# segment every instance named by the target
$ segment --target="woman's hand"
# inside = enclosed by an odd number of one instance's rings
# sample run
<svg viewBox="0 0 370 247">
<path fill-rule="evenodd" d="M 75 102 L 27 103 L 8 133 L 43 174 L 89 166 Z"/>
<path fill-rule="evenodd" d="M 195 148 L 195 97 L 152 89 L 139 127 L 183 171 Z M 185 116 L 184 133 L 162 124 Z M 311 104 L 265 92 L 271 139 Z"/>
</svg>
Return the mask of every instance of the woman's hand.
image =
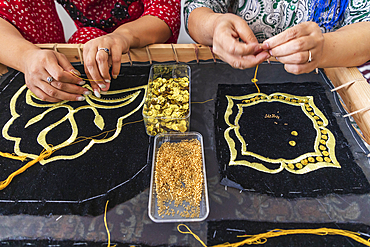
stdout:
<svg viewBox="0 0 370 247">
<path fill-rule="evenodd" d="M 37 48 L 26 51 L 23 57 L 24 60 L 23 67 L 24 74 L 27 87 L 39 98 L 44 101 L 57 102 L 64 100 L 75 101 L 81 101 L 85 100 L 84 96 L 91 93 L 88 89 L 81 87 L 85 82 L 70 73 L 72 73 L 79 75 L 79 73 L 70 63 L 64 55 L 55 51 L 47 50 L 42 50 Z"/>
<path fill-rule="evenodd" d="M 127 53 L 130 47 L 128 38 L 123 35 L 115 34 L 114 32 L 109 34 L 96 38 L 88 42 L 84 46 L 83 56 L 84 58 L 84 65 L 86 74 L 89 79 L 93 79 L 95 81 L 91 81 L 91 85 L 94 91 L 95 96 L 100 97 L 100 92 L 109 90 L 111 79 L 116 79 L 119 73 L 121 65 L 121 57 L 123 53 Z M 112 77 L 109 71 L 112 66 Z"/>
<path fill-rule="evenodd" d="M 224 61 L 230 64 L 232 67 L 242 69 L 253 67 L 261 63 L 270 57 L 267 51 L 263 51 L 262 47 L 258 42 L 252 31 L 245 20 L 233 14 L 220 14 L 217 18 L 214 24 L 213 35 L 213 52 L 219 56 Z"/>
<path fill-rule="evenodd" d="M 285 65 L 285 71 L 295 74 L 309 73 L 318 67 L 321 58 L 323 54 L 324 42 L 324 37 L 318 25 L 314 22 L 304 22 L 288 29 L 277 35 L 263 42 L 262 48 L 269 51 L 270 55 L 276 57 L 276 59 Z"/>
</svg>

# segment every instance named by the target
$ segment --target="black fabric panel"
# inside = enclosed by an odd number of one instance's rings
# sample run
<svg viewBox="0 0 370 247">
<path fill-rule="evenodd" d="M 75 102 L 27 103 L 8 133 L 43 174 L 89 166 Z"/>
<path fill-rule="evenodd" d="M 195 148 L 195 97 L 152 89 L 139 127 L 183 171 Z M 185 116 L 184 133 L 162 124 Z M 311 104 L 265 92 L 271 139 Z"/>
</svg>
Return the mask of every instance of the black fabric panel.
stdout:
<svg viewBox="0 0 370 247">
<path fill-rule="evenodd" d="M 108 199 L 110 208 L 135 196 L 149 186 L 151 157 L 150 156 L 153 139 L 146 134 L 143 121 L 123 126 L 120 134 L 112 141 L 102 144 L 94 144 L 89 151 L 76 159 L 68 160 L 58 160 L 42 165 L 37 163 L 13 179 L 9 186 L 0 192 L 0 214 L 26 214 L 43 215 L 56 214 L 99 215 L 104 212 L 105 203 Z M 68 112 L 64 107 L 50 112 L 39 122 L 25 128 L 25 124 L 33 117 L 48 108 L 32 107 L 26 104 L 24 100 L 18 100 L 16 108 L 20 117 L 16 119 L 8 131 L 10 135 L 22 138 L 20 148 L 30 153 L 40 154 L 43 149 L 37 142 L 37 137 L 43 128 L 63 118 Z M 99 114 L 104 118 L 105 125 L 103 130 L 98 129 L 93 122 L 95 116 L 92 110 L 82 110 L 73 116 L 79 128 L 78 136 L 91 137 L 116 128 L 118 118 L 126 114 L 139 105 L 144 96 L 143 90 L 138 98 L 127 106 L 115 109 L 98 109 Z M 118 79 L 112 81 L 110 90 L 118 90 L 147 84 L 150 66 L 122 67 Z M 0 123 L 1 128 L 11 118 L 9 106 L 11 98 L 24 83 L 24 74 L 13 72 L 1 85 L 0 110 L 1 114 Z M 66 121 L 49 132 L 46 138 L 47 142 L 55 146 L 67 139 L 72 133 L 70 123 Z M 1 180 L 5 180 L 10 174 L 27 163 L 30 159 L 23 162 L 0 157 Z M 51 157 L 64 154 L 73 154 L 82 150 L 91 140 L 86 140 L 79 143 L 68 146 L 54 152 Z M 13 153 L 14 142 L 1 137 L 0 142 L 1 152 Z M 124 124 L 142 119 L 141 107 L 139 110 L 124 120 Z M 115 95 L 102 95 L 102 98 L 121 98 L 131 93 Z M 68 102 L 75 109 L 87 103 L 85 102 Z M 110 138 L 114 131 L 104 136 L 99 136 L 95 139 Z M 82 73 L 84 67 L 76 66 Z M 20 98 L 24 98 L 25 92 L 23 92 Z"/>
<path fill-rule="evenodd" d="M 291 229 L 312 229 L 325 228 L 345 230 L 357 233 L 362 233 L 361 237 L 366 241 L 370 233 L 370 227 L 364 224 L 352 223 L 335 223 L 331 222 L 325 223 L 288 223 L 266 222 L 261 222 L 237 220 L 224 220 L 222 221 L 208 221 L 207 224 L 208 228 L 207 235 L 207 246 L 211 246 L 228 242 L 231 243 L 236 243 L 244 240 L 245 238 L 236 236 L 247 235 L 254 235 L 267 232 L 276 229 L 288 230 Z M 267 238 L 267 242 L 262 245 L 264 246 L 285 247 L 301 247 L 312 246 L 329 247 L 364 246 L 363 244 L 348 237 L 337 235 L 327 235 L 296 234 L 292 235 L 288 235 L 271 238 Z"/>
<path fill-rule="evenodd" d="M 355 159 L 350 149 L 347 141 L 338 125 L 330 103 L 326 96 L 324 87 L 317 82 L 306 82 L 304 83 L 258 84 L 262 93 L 269 94 L 277 92 L 286 93 L 298 96 L 313 96 L 315 104 L 328 120 L 327 128 L 332 132 L 336 140 L 336 157 L 342 168 L 323 168 L 304 174 L 294 174 L 285 170 L 275 174 L 262 172 L 249 167 L 240 165 L 234 166 L 229 166 L 230 156 L 230 151 L 224 136 L 224 132 L 229 126 L 225 123 L 224 114 L 227 107 L 226 95 L 237 96 L 247 95 L 258 91 L 253 84 L 245 85 L 230 85 L 222 84 L 218 86 L 217 100 L 215 107 L 216 111 L 215 120 L 217 156 L 219 161 L 221 177 L 221 184 L 239 189 L 289 198 L 321 196 L 332 193 L 341 194 L 356 193 L 361 194 L 370 192 L 369 183 Z M 239 121 L 240 133 L 248 143 L 248 150 L 269 158 L 275 159 L 279 158 L 292 159 L 302 154 L 314 151 L 313 146 L 316 134 L 311 121 L 299 107 L 277 102 L 275 103 L 260 103 L 254 106 L 244 107 L 242 116 Z M 250 156 L 242 156 L 238 154 L 238 159 L 253 162 L 261 162 Z M 280 119 L 265 119 L 264 115 L 279 112 Z M 230 132 L 231 137 L 235 140 L 236 149 L 241 151 L 241 145 L 234 133 Z M 262 162 L 267 168 L 277 169 L 279 165 Z M 289 145 L 288 141 L 293 139 L 296 141 L 297 145 L 293 147 Z M 293 138 L 290 134 L 292 130 L 298 131 L 299 135 Z M 238 111 L 234 105 L 232 119 Z"/>
</svg>

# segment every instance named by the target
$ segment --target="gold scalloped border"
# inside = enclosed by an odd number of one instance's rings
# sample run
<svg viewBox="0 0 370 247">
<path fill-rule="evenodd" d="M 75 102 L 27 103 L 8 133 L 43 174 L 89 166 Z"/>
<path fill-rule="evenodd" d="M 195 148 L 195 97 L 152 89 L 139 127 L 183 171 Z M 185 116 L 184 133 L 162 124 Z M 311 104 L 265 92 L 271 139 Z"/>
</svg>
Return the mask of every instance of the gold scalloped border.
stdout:
<svg viewBox="0 0 370 247">
<path fill-rule="evenodd" d="M 304 174 L 322 168 L 328 167 L 341 168 L 335 156 L 335 137 L 327 127 L 328 121 L 321 111 L 314 104 L 313 96 L 296 96 L 284 93 L 275 92 L 269 95 L 262 93 L 256 93 L 243 96 L 232 96 L 226 95 L 228 103 L 227 108 L 225 112 L 224 119 L 226 123 L 229 127 L 224 131 L 224 137 L 229 146 L 230 154 L 230 160 L 229 165 L 242 165 L 250 167 L 259 171 L 274 174 L 278 173 L 285 169 L 290 172 L 296 174 Z M 300 107 L 304 113 L 312 122 L 317 135 L 313 144 L 314 148 L 314 152 L 305 153 L 293 159 L 286 159 L 282 158 L 276 159 L 265 157 L 247 150 L 246 142 L 239 132 L 239 121 L 243 113 L 243 108 L 256 105 L 263 102 L 279 102 L 290 105 Z M 269 169 L 261 163 L 255 162 L 251 162 L 244 160 L 237 160 L 238 152 L 243 156 L 251 156 L 268 163 L 275 164 L 280 164 L 279 168 L 275 169 Z M 235 104 L 237 107 L 238 111 L 233 123 L 231 122 L 230 117 L 233 113 L 233 108 Z M 238 140 L 233 140 L 230 136 L 230 131 L 234 131 Z M 241 142 L 241 150 L 235 149 L 235 141 Z"/>
</svg>

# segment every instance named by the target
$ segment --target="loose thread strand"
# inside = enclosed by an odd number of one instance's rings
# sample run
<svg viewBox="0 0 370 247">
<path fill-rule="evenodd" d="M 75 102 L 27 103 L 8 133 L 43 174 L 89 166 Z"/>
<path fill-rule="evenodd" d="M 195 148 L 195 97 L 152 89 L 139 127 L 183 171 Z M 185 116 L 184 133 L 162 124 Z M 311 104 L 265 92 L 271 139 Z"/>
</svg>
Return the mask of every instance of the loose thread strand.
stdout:
<svg viewBox="0 0 370 247">
<path fill-rule="evenodd" d="M 108 242 L 107 247 L 110 247 L 111 246 L 110 244 L 110 234 L 107 222 L 106 216 L 107 212 L 107 208 L 109 201 L 108 199 L 105 206 L 104 217 L 104 224 L 106 229 L 107 235 L 107 240 Z M 113 245 L 112 247 L 114 247 L 117 245 Z"/>
<path fill-rule="evenodd" d="M 208 99 L 208 100 L 200 102 L 191 102 L 191 104 L 203 104 L 213 100 L 215 99 Z"/>
<path fill-rule="evenodd" d="M 290 235 L 301 234 L 307 234 L 323 236 L 328 235 L 338 235 L 350 238 L 366 246 L 370 246 L 370 238 L 366 240 L 365 238 L 360 237 L 361 233 L 346 230 L 326 228 L 320 228 L 316 229 L 287 229 L 289 230 L 281 229 L 275 229 L 271 231 L 264 233 L 253 235 L 248 235 L 236 236 L 239 237 L 246 237 L 248 238 L 240 242 L 232 243 L 225 243 L 217 245 L 211 247 L 237 247 L 246 245 L 259 244 L 265 244 L 268 238 Z M 199 237 L 190 230 L 187 226 L 183 224 L 178 224 L 177 228 L 180 233 L 193 235 L 195 239 L 197 239 L 202 245 L 206 247 L 206 245 L 201 241 Z M 188 232 L 184 232 L 179 229 L 180 226 L 185 226 L 188 230 Z"/>
<path fill-rule="evenodd" d="M 258 66 L 257 64 L 255 71 L 254 78 L 250 80 L 254 83 L 254 84 L 256 87 L 258 91 L 259 94 L 260 92 L 260 90 L 258 86 L 257 85 L 258 80 L 257 77 L 257 73 L 259 64 Z"/>
<path fill-rule="evenodd" d="M 177 227 L 178 231 L 183 234 L 189 234 L 193 235 L 193 237 L 197 240 L 205 247 L 207 247 L 203 241 L 194 233 L 184 224 L 179 224 Z M 180 230 L 180 226 L 184 226 L 188 231 L 189 232 L 185 232 Z"/>
<path fill-rule="evenodd" d="M 82 80 L 89 81 L 95 81 L 93 82 L 100 81 L 105 81 L 103 80 L 95 80 L 91 79 L 83 78 L 79 76 L 74 73 L 73 72 L 73 71 L 68 72 L 70 73 L 74 76 Z"/>
</svg>

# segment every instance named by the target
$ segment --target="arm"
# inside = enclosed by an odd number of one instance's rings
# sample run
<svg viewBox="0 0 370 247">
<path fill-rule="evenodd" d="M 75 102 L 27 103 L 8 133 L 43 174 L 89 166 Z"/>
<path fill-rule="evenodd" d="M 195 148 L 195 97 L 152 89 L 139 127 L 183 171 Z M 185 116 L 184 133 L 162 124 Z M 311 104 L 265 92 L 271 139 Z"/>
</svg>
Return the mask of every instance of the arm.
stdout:
<svg viewBox="0 0 370 247">
<path fill-rule="evenodd" d="M 79 100 L 84 100 L 83 94 L 87 94 L 88 90 L 77 85 L 81 81 L 66 71 L 72 71 L 74 69 L 64 55 L 53 51 L 42 50 L 33 44 L 24 39 L 15 27 L 5 20 L 0 17 L 0 32 L 2 36 L 0 39 L 0 62 L 6 65 L 24 73 L 27 87 L 37 96 L 43 100 L 54 102 L 65 100 L 70 100 L 74 101 Z M 51 75 L 55 80 L 50 84 L 45 79 Z"/>
<path fill-rule="evenodd" d="M 348 67 L 357 66 L 361 65 L 370 59 L 370 47 L 369 43 L 370 37 L 370 21 L 361 22 L 352 24 L 345 26 L 334 32 L 324 34 L 324 39 L 325 39 L 322 58 L 319 64 L 319 68 L 332 67 Z"/>
<path fill-rule="evenodd" d="M 124 24 L 117 28 L 114 32 L 87 42 L 84 48 L 85 71 L 89 77 L 95 80 L 99 80 L 98 85 L 92 83 L 95 95 L 100 96 L 100 90 L 105 91 L 109 89 L 111 78 L 115 79 L 119 73 L 122 53 L 127 53 L 129 49 L 143 47 L 150 44 L 157 43 L 163 43 L 167 41 L 176 41 L 178 36 L 180 25 L 180 0 L 174 0 L 170 1 L 166 0 L 144 0 L 144 12 L 142 17 L 130 22 Z M 103 52 L 98 52 L 98 48 L 107 48 L 111 51 L 110 54 Z M 110 77 L 109 70 L 112 65 L 112 72 Z"/>
<path fill-rule="evenodd" d="M 270 56 L 267 52 L 262 50 L 256 38 L 246 22 L 241 18 L 233 14 L 226 14 L 216 13 L 210 9 L 205 7 L 195 9 L 191 12 L 188 18 L 188 30 L 190 35 L 196 42 L 211 46 L 213 46 L 213 51 L 224 61 L 228 63 L 233 67 L 243 69 L 253 67 L 269 58 Z M 240 38 L 243 42 L 239 42 Z"/>
</svg>

